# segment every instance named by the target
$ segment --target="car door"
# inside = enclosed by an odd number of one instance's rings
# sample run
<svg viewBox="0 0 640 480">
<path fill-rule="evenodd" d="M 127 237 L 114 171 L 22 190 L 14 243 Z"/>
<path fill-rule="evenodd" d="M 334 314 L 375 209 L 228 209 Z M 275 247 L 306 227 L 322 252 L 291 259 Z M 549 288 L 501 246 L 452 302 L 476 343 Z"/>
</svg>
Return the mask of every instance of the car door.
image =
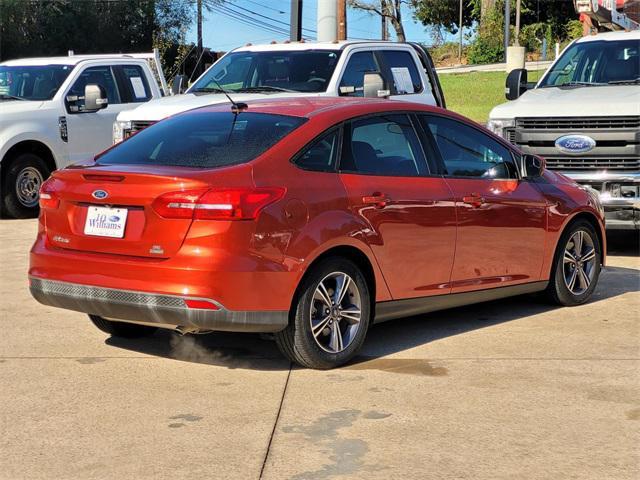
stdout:
<svg viewBox="0 0 640 480">
<path fill-rule="evenodd" d="M 534 184 L 520 178 L 514 156 L 510 149 L 479 128 L 447 117 L 435 115 L 424 115 L 420 117 L 426 133 L 430 134 L 439 151 L 444 175 L 455 197 L 458 225 L 455 259 L 451 277 L 453 293 L 535 281 L 540 279 L 546 233 L 546 201 Z"/>
<path fill-rule="evenodd" d="M 339 175 L 346 189 L 352 211 L 361 218 L 366 227 L 364 231 L 394 299 L 412 298 L 447 293 L 453 261 L 456 232 L 455 207 L 451 192 L 443 177 L 431 174 L 434 164 L 430 168 L 428 160 L 434 155 L 424 150 L 414 127 L 415 123 L 411 116 L 403 114 L 383 114 L 356 119 L 345 125 Z"/>
<path fill-rule="evenodd" d="M 80 73 L 64 96 L 65 100 L 67 131 L 69 156 L 71 163 L 92 157 L 96 154 L 112 145 L 113 124 L 118 114 L 124 110 L 133 108 L 138 104 L 148 100 L 153 97 L 142 68 L 138 65 L 101 65 L 87 67 Z M 84 87 L 89 84 L 98 84 L 106 90 L 108 99 L 108 106 L 104 109 L 94 112 L 83 112 L 74 107 L 67 101 L 67 97 L 84 96 Z"/>
</svg>

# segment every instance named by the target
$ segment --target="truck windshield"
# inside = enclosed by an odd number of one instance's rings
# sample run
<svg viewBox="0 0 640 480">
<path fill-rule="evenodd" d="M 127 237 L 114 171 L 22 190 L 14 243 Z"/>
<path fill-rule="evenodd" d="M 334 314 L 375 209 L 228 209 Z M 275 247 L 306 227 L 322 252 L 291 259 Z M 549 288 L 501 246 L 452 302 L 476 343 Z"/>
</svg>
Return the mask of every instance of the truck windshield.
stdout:
<svg viewBox="0 0 640 480">
<path fill-rule="evenodd" d="M 25 66 L 14 66 L 0 65 L 0 100 L 14 99 L 31 100 L 51 100 L 56 93 L 69 74 L 73 69 L 73 65 L 47 65 Z"/>
<path fill-rule="evenodd" d="M 202 168 L 213 168 L 244 163 L 256 158 L 293 130 L 305 122 L 306 118 L 272 114 L 244 112 L 235 115 L 230 112 L 213 112 L 205 111 L 194 111 L 166 119 L 139 132 L 96 158 L 97 164 L 142 164 Z"/>
<path fill-rule="evenodd" d="M 559 60 L 541 81 L 539 87 L 582 86 L 626 84 L 640 83 L 640 40 L 603 41 L 588 41 L 574 44 L 565 51 Z"/>
<path fill-rule="evenodd" d="M 212 66 L 191 88 L 188 92 L 218 92 L 220 87 L 227 91 L 246 92 L 289 91 L 302 92 L 321 92 L 326 91 L 341 52 L 325 50 L 308 50 L 302 51 L 237 52 L 226 55 Z"/>
</svg>

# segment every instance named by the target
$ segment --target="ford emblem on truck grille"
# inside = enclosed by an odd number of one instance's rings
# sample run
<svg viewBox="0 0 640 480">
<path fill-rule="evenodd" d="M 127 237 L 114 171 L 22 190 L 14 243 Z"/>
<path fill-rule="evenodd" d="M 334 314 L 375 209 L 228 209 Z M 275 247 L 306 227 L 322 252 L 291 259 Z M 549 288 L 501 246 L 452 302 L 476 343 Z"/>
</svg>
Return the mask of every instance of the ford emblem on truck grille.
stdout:
<svg viewBox="0 0 640 480">
<path fill-rule="evenodd" d="M 570 154 L 579 154 L 591 151 L 596 145 L 596 141 L 590 137 L 585 135 L 575 135 L 567 135 L 557 138 L 555 142 L 555 147 L 562 152 Z"/>
<path fill-rule="evenodd" d="M 108 193 L 106 191 L 102 190 L 94 190 L 96 191 L 92 192 L 92 196 L 97 199 L 103 199 L 108 197 Z"/>
</svg>

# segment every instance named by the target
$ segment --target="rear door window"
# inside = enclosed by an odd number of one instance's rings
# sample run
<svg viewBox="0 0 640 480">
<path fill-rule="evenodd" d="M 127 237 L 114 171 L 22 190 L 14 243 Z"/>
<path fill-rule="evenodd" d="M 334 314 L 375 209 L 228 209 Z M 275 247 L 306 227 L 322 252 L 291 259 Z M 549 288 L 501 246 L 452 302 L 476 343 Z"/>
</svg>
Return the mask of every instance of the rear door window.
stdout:
<svg viewBox="0 0 640 480">
<path fill-rule="evenodd" d="M 195 111 L 169 118 L 143 130 L 106 152 L 98 158 L 98 164 L 144 164 L 204 168 L 213 168 L 244 163 L 256 158 L 304 122 L 304 118 L 280 115 L 244 112 L 238 115 L 228 112 Z"/>
<path fill-rule="evenodd" d="M 396 94 L 410 94 L 422 92 L 423 87 L 419 72 L 417 68 L 415 59 L 409 51 L 403 50 L 381 50 L 379 53 L 384 60 L 384 64 L 390 71 L 389 78 L 393 79 Z"/>
<path fill-rule="evenodd" d="M 313 171 L 330 172 L 334 171 L 339 145 L 339 130 L 336 129 L 322 136 L 303 151 L 296 159 L 294 163 L 303 169 Z"/>
<path fill-rule="evenodd" d="M 346 172 L 371 175 L 392 176 L 420 176 L 428 173 L 427 166 L 420 142 L 409 118 L 405 115 L 390 114 L 353 121 L 345 130 L 345 140 L 341 157 L 340 170 Z"/>
<path fill-rule="evenodd" d="M 122 73 L 124 86 L 129 94 L 129 103 L 145 102 L 151 99 L 152 94 L 142 67 L 138 65 L 126 65 L 115 67 Z"/>
</svg>

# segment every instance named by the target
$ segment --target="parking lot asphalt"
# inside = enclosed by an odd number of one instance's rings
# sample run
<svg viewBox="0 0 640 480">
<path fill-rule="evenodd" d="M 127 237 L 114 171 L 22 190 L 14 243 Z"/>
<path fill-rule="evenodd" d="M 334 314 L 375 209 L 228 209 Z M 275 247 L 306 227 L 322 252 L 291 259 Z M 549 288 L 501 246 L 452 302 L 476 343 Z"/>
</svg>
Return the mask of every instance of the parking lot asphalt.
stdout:
<svg viewBox="0 0 640 480">
<path fill-rule="evenodd" d="M 390 322 L 372 328 L 360 358 L 344 368 L 323 372 L 293 368 L 280 356 L 274 344 L 255 335 L 218 334 L 181 337 L 164 331 L 144 340 L 109 339 L 81 314 L 42 306 L 29 296 L 26 274 L 29 248 L 36 231 L 36 221 L 0 221 L 0 323 L 0 479 L 259 479 L 327 479 L 331 478 L 414 479 L 637 479 L 640 475 L 640 261 L 636 236 L 620 235 L 611 238 L 609 263 L 591 303 L 576 308 L 554 308 L 534 297 L 520 297 Z"/>
</svg>

